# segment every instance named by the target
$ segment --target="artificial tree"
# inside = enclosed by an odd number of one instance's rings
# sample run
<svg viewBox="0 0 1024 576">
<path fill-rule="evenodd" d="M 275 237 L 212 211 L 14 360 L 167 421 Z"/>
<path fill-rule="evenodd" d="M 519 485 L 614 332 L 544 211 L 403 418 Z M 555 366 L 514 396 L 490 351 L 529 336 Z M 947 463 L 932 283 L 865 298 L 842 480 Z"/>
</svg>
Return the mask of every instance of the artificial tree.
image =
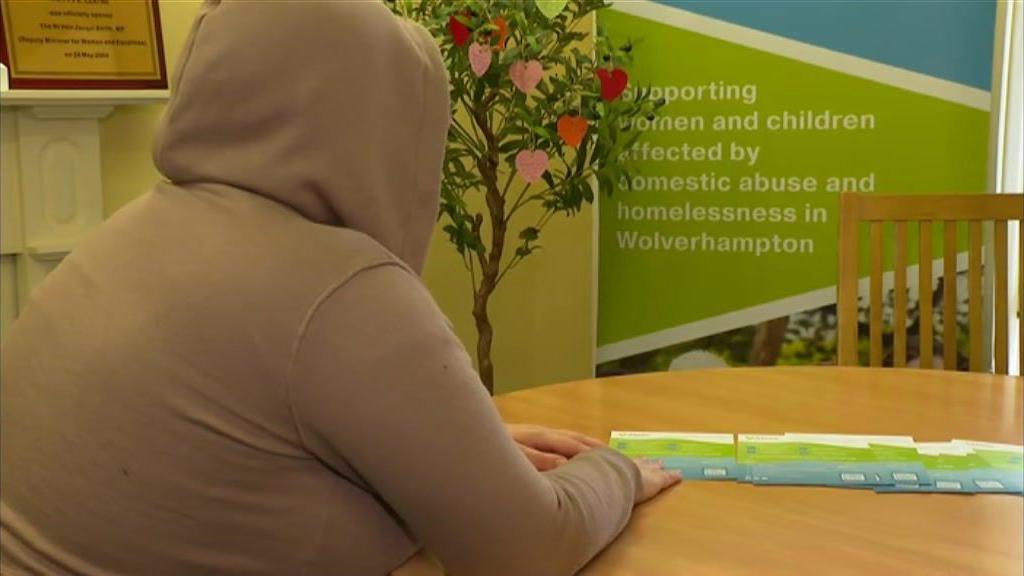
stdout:
<svg viewBox="0 0 1024 576">
<path fill-rule="evenodd" d="M 438 41 L 449 72 L 453 113 L 443 170 L 440 217 L 446 234 L 468 270 L 473 289 L 473 315 L 478 336 L 477 365 L 483 384 L 493 393 L 494 369 L 491 354 L 494 332 L 488 308 L 491 297 L 510 270 L 539 249 L 538 239 L 545 226 L 555 214 L 576 215 L 584 203 L 593 203 L 595 184 L 609 194 L 618 183 L 631 180 L 621 155 L 638 137 L 633 119 L 652 116 L 657 106 L 646 89 L 627 89 L 631 44 L 615 46 L 600 33 L 593 35 L 583 29 L 584 18 L 610 6 L 605 0 L 398 0 L 391 2 L 392 9 L 423 24 Z M 526 219 L 523 208 L 539 204 L 539 217 Z M 483 202 L 471 200 L 481 194 Z"/>
</svg>

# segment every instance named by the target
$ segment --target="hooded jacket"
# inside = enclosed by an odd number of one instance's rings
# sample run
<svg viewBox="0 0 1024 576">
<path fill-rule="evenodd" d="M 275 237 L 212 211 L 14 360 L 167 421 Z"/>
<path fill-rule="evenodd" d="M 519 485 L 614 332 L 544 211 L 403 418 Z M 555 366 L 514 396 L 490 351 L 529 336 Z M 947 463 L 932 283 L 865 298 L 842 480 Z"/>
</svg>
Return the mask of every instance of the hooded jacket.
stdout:
<svg viewBox="0 0 1024 576">
<path fill-rule="evenodd" d="M 209 2 L 202 7 L 184 48 L 153 155 L 165 181 L 114 215 L 72 253 L 35 292 L 3 344 L 0 395 L 0 573 L 7 574 L 253 575 L 386 574 L 424 546 L 454 574 L 519 576 L 573 573 L 619 533 L 627 521 L 640 481 L 632 462 L 609 450 L 591 450 L 550 473 L 536 473 L 511 440 L 462 347 L 419 279 L 436 213 L 449 108 L 444 67 L 437 47 L 424 29 L 394 17 L 381 2 Z"/>
</svg>

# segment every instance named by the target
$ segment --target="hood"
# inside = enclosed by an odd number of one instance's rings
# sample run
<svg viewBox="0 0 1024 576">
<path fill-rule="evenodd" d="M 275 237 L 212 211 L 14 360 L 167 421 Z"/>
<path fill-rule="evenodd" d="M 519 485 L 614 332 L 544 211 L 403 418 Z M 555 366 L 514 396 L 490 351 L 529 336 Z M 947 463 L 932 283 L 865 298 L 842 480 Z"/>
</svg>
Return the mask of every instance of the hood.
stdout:
<svg viewBox="0 0 1024 576">
<path fill-rule="evenodd" d="M 172 80 L 172 94 L 154 145 L 154 161 L 159 171 L 172 183 L 184 187 L 206 184 L 226 185 L 275 200 L 315 222 L 358 230 L 375 239 L 415 270 L 421 272 L 438 208 L 441 172 L 450 113 L 446 72 L 438 47 L 425 28 L 394 16 L 382 2 L 208 0 L 200 9 Z"/>
</svg>

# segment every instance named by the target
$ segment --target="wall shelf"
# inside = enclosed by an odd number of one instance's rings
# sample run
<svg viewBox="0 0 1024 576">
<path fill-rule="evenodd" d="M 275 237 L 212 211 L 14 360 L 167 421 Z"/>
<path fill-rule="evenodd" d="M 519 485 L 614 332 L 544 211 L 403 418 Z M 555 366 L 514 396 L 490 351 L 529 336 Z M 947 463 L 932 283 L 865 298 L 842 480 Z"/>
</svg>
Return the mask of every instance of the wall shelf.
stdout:
<svg viewBox="0 0 1024 576">
<path fill-rule="evenodd" d="M 109 107 L 125 105 L 165 104 L 169 97 L 169 90 L 9 90 L 0 92 L 0 107 L 6 108 L 23 107 L 89 107 L 94 106 Z"/>
</svg>

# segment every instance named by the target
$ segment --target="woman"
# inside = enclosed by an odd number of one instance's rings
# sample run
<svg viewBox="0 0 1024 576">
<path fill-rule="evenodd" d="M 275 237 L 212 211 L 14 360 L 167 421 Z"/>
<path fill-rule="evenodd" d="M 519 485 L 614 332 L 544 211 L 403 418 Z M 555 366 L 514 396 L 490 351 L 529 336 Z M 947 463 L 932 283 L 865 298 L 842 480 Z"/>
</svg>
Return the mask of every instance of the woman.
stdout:
<svg viewBox="0 0 1024 576">
<path fill-rule="evenodd" d="M 640 465 L 578 436 L 533 428 L 512 428 L 523 444 L 518 447 L 485 393 L 466 354 L 418 278 L 438 206 L 440 169 L 449 115 L 446 78 L 438 50 L 425 30 L 394 18 L 381 3 L 208 2 L 201 9 L 181 58 L 153 158 L 167 181 L 115 215 L 73 253 L 37 291 L 5 342 L 2 367 L 2 477 L 0 518 L 3 574 L 385 574 L 425 546 L 454 574 L 572 574 L 618 534 L 634 506 L 679 479 L 651 465 Z M 526 450 L 543 469 L 571 460 L 542 475 L 523 455 Z"/>
</svg>

